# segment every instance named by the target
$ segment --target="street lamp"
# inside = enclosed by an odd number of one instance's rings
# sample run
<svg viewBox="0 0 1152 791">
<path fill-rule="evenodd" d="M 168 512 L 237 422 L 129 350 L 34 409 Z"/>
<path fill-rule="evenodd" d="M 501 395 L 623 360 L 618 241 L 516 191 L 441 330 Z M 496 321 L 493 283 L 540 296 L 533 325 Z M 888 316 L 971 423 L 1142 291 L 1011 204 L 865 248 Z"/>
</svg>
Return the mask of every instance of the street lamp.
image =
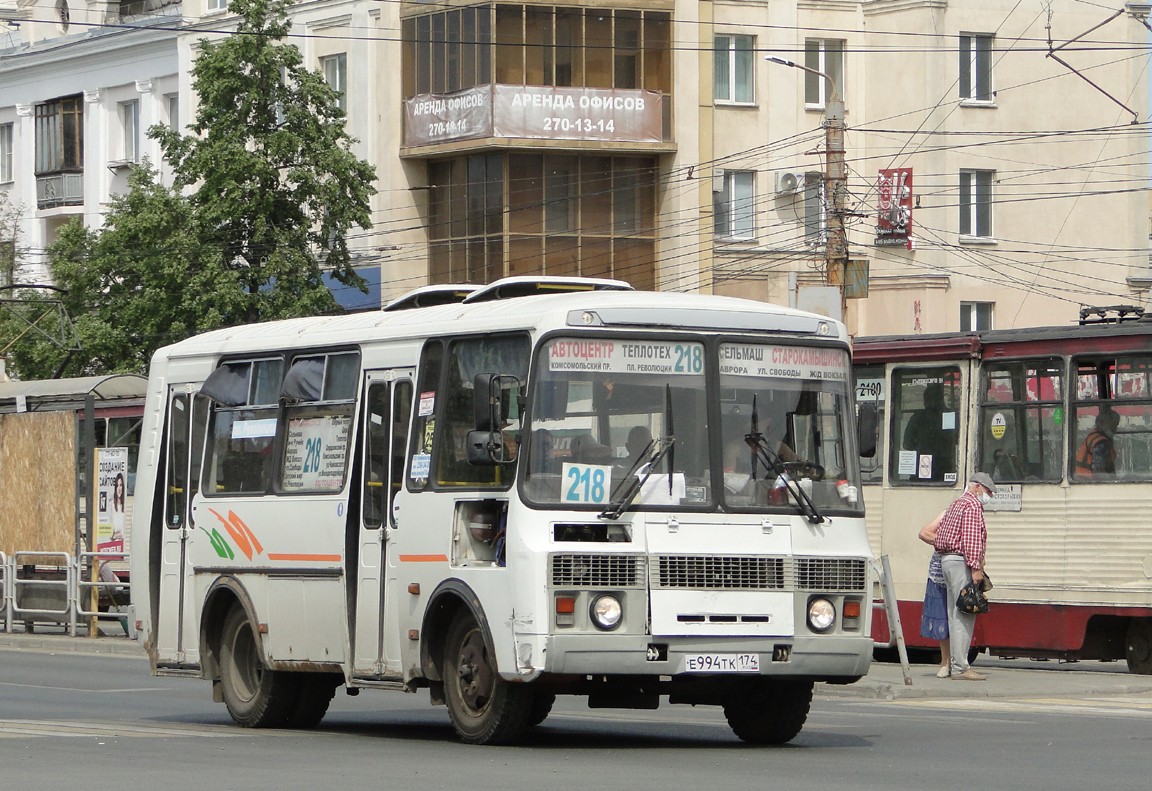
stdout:
<svg viewBox="0 0 1152 791">
<path fill-rule="evenodd" d="M 842 320 L 846 309 L 845 290 L 847 275 L 848 254 L 845 222 L 845 197 L 847 176 L 844 147 L 844 107 L 838 84 L 831 76 L 821 71 L 774 56 L 765 56 L 767 61 L 794 68 L 819 76 L 826 80 L 829 88 L 825 103 L 826 158 L 825 193 L 829 210 L 826 249 L 826 283 L 839 286 Z"/>
</svg>

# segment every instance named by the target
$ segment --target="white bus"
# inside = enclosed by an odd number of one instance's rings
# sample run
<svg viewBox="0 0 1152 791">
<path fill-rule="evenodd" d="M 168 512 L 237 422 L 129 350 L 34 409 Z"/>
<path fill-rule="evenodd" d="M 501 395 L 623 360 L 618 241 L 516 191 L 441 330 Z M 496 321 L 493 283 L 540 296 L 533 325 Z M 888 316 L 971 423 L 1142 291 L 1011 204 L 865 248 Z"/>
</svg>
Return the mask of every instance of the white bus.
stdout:
<svg viewBox="0 0 1152 791">
<path fill-rule="evenodd" d="M 547 716 L 557 694 L 584 695 L 591 707 L 656 708 L 660 702 L 721 705 L 736 735 L 751 743 L 780 743 L 800 733 L 816 681 L 851 683 L 866 674 L 871 658 L 871 559 L 859 489 L 848 339 L 841 323 L 786 308 L 735 299 L 633 291 L 623 282 L 558 279 L 507 279 L 488 286 L 424 288 L 378 313 L 283 321 L 214 331 L 163 349 L 152 360 L 138 473 L 132 578 L 141 635 L 156 674 L 190 674 L 212 681 L 213 695 L 241 726 L 308 727 L 320 722 L 337 688 L 429 689 L 433 704 L 446 704 L 459 737 L 469 743 L 508 743 Z"/>
</svg>

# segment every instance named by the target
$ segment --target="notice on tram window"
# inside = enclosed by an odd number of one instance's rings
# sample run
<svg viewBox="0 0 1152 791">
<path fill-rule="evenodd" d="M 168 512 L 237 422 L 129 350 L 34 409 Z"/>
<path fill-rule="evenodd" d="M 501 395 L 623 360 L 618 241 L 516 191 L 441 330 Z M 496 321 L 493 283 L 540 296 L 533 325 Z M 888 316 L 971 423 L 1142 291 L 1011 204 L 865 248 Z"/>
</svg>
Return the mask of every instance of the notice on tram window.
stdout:
<svg viewBox="0 0 1152 791">
<path fill-rule="evenodd" d="M 916 451 L 912 451 L 900 450 L 898 460 L 898 475 L 916 475 L 917 471 L 917 459 L 918 455 Z"/>
<path fill-rule="evenodd" d="M 690 375 L 702 375 L 704 370 L 704 350 L 702 344 L 689 342 L 633 341 L 594 339 L 558 339 L 551 342 L 549 349 L 549 370 L 555 372 L 583 372 L 590 371 L 625 374 Z"/>
<path fill-rule="evenodd" d="M 832 348 L 784 346 L 764 344 L 721 344 L 719 351 L 721 374 L 750 377 L 847 382 L 851 379 L 848 357 L 844 350 Z"/>
<path fill-rule="evenodd" d="M 326 415 L 305 418 L 291 419 L 288 423 L 282 480 L 283 491 L 337 491 L 342 488 L 348 447 L 351 417 L 346 415 Z"/>
</svg>

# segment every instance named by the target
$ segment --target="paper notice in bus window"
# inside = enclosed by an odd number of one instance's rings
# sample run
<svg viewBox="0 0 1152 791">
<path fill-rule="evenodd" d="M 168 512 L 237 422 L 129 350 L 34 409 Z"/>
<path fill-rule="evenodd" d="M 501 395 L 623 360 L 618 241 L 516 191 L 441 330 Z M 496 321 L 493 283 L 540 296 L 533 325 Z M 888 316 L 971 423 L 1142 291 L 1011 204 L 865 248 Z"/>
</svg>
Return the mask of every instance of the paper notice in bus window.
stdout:
<svg viewBox="0 0 1152 791">
<path fill-rule="evenodd" d="M 342 488 L 348 445 L 351 417 L 346 415 L 326 415 L 289 420 L 285 446 L 282 486 L 284 491 L 337 491 Z"/>
<path fill-rule="evenodd" d="M 247 439 L 275 437 L 277 421 L 274 417 L 269 419 L 245 420 L 233 421 L 231 429 L 231 439 Z"/>
<path fill-rule="evenodd" d="M 898 467 L 898 475 L 916 475 L 917 471 L 917 455 L 916 451 L 906 451 L 902 450 L 899 452 Z"/>
<path fill-rule="evenodd" d="M 430 454 L 414 454 L 412 457 L 410 472 L 410 478 L 415 480 L 428 479 L 430 472 Z"/>
<path fill-rule="evenodd" d="M 783 379 L 849 382 L 850 374 L 847 354 L 843 349 L 752 344 L 721 344 L 719 349 L 720 373 L 726 375 Z"/>
<path fill-rule="evenodd" d="M 556 339 L 549 347 L 549 370 L 556 372 L 578 372 L 591 371 L 627 374 L 688 375 L 702 375 L 704 370 L 704 346 L 698 343 L 585 339 Z"/>
<path fill-rule="evenodd" d="M 435 392 L 425 392 L 420 395 L 418 410 L 418 416 L 422 417 L 431 415 L 434 410 L 435 396 Z"/>
<path fill-rule="evenodd" d="M 671 492 L 670 493 L 668 474 L 652 474 L 643 485 L 638 500 L 645 505 L 680 505 L 682 500 L 687 499 L 686 479 L 684 473 L 673 473 L 672 478 Z"/>
</svg>

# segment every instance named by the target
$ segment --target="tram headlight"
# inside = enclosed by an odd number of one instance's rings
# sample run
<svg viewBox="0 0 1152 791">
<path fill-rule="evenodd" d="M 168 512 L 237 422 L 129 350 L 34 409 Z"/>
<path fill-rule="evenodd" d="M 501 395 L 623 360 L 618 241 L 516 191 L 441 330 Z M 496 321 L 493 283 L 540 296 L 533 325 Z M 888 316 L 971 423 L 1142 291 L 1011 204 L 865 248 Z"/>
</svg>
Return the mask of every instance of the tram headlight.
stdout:
<svg viewBox="0 0 1152 791">
<path fill-rule="evenodd" d="M 592 603 L 590 609 L 590 616 L 593 623 L 599 630 L 610 631 L 618 627 L 622 619 L 622 606 L 616 596 L 606 594 L 597 597 Z"/>
<path fill-rule="evenodd" d="M 814 598 L 809 601 L 807 618 L 810 628 L 817 632 L 826 632 L 835 624 L 836 610 L 832 602 L 824 598 Z"/>
</svg>

